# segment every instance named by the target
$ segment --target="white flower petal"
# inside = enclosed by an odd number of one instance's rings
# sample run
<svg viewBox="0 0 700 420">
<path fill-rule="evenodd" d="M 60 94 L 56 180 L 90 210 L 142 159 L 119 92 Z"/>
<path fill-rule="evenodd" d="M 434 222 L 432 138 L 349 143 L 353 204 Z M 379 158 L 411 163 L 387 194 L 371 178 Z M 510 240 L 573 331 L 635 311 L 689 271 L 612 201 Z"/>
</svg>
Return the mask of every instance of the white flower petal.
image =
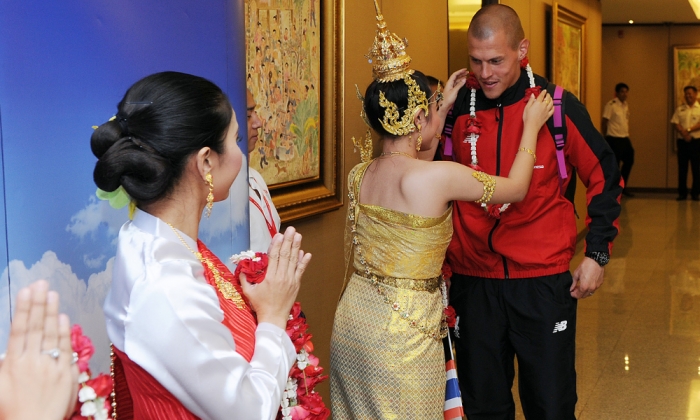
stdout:
<svg viewBox="0 0 700 420">
<path fill-rule="evenodd" d="M 88 386 L 85 386 L 80 389 L 78 394 L 78 398 L 81 403 L 83 403 L 87 401 L 94 400 L 97 396 L 96 392 L 95 391 L 92 387 Z"/>
</svg>

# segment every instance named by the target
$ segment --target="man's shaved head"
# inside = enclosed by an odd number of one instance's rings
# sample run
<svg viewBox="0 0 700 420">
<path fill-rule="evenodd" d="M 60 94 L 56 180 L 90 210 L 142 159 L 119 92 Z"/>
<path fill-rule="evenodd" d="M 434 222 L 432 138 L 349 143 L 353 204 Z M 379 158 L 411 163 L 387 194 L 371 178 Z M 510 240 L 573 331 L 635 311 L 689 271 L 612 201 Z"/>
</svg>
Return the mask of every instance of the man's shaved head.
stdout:
<svg viewBox="0 0 700 420">
<path fill-rule="evenodd" d="M 502 30 L 507 36 L 509 46 L 514 50 L 518 49 L 520 43 L 525 37 L 523 29 L 518 15 L 511 7 L 499 4 L 493 4 L 482 7 L 474 16 L 470 24 L 467 35 L 479 40 L 484 40 L 490 38 L 496 33 Z"/>
</svg>

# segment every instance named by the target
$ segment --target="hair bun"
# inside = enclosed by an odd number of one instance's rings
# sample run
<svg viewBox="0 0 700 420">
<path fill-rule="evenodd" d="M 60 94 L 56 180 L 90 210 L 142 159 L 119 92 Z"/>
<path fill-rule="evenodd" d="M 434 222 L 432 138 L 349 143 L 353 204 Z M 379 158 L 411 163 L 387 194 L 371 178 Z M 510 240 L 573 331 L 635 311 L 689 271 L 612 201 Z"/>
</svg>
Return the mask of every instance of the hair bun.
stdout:
<svg viewBox="0 0 700 420">
<path fill-rule="evenodd" d="M 90 143 L 92 152 L 99 160 L 119 139 L 123 138 L 123 133 L 119 123 L 115 120 L 111 120 L 99 126 L 92 134 Z"/>
</svg>

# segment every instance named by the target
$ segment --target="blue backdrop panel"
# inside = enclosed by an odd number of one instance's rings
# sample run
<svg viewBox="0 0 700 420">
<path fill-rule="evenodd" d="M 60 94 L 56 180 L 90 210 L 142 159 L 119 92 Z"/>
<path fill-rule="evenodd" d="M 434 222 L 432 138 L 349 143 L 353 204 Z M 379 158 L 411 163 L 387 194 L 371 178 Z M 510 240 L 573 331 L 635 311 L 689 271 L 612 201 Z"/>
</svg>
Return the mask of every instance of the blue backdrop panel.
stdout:
<svg viewBox="0 0 700 420">
<path fill-rule="evenodd" d="M 108 365 L 108 344 L 101 307 L 111 280 L 111 269 L 118 229 L 127 219 L 126 209 L 114 210 L 105 201 L 96 200 L 92 172 L 96 160 L 89 149 L 91 126 L 103 123 L 116 112 L 116 105 L 130 85 L 140 78 L 157 71 L 174 70 L 200 75 L 213 81 L 227 91 L 242 129 L 242 147 L 245 151 L 245 120 L 243 0 L 211 0 L 203 3 L 190 0 L 65 1 L 3 0 L 0 4 L 0 100 L 7 223 L 7 252 L 0 250 L 4 259 L 3 285 L 9 280 L 9 288 L 0 284 L 0 317 L 6 325 L 10 309 L 6 302 L 23 286 L 39 278 L 46 278 L 61 295 L 62 310 L 70 315 L 73 322 L 80 323 L 97 346 L 93 368 L 104 371 Z M 211 219 L 202 224 L 200 236 L 223 259 L 247 247 L 247 181 L 244 172 L 232 189 L 232 198 L 216 205 Z M 0 333 L 0 349 L 5 348 L 6 332 L 4 328 Z"/>
<path fill-rule="evenodd" d="M 2 167 L 2 109 L 0 106 L 0 269 L 7 267 L 7 239 L 5 218 L 4 179 Z M 10 322 L 10 317 L 7 315 L 11 312 L 11 307 L 9 291 L 9 278 L 4 274 L 0 279 L 0 343 L 9 332 Z M 5 346 L 0 346 L 1 350 Z"/>
</svg>

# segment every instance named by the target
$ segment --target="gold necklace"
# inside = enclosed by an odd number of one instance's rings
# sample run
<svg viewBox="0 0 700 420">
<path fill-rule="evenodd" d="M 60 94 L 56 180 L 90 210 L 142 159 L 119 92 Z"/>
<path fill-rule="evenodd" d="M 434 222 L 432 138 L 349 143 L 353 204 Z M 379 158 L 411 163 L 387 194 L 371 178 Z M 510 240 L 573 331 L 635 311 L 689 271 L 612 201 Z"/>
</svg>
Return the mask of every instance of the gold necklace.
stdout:
<svg viewBox="0 0 700 420">
<path fill-rule="evenodd" d="M 205 257 L 199 252 L 192 249 L 182 237 L 177 230 L 170 223 L 166 222 L 166 223 L 173 231 L 185 246 L 199 261 L 207 266 L 211 271 L 214 277 L 217 288 L 225 298 L 233 302 L 238 309 L 245 309 L 246 305 L 244 300 L 234 286 L 234 285 L 229 282 L 224 280 L 220 272 L 213 262 Z"/>
<path fill-rule="evenodd" d="M 380 157 L 388 156 L 390 157 L 391 156 L 400 155 L 408 157 L 412 159 L 416 159 L 418 158 L 411 155 L 403 152 L 397 151 L 393 151 L 391 152 L 384 152 L 380 154 Z"/>
</svg>

